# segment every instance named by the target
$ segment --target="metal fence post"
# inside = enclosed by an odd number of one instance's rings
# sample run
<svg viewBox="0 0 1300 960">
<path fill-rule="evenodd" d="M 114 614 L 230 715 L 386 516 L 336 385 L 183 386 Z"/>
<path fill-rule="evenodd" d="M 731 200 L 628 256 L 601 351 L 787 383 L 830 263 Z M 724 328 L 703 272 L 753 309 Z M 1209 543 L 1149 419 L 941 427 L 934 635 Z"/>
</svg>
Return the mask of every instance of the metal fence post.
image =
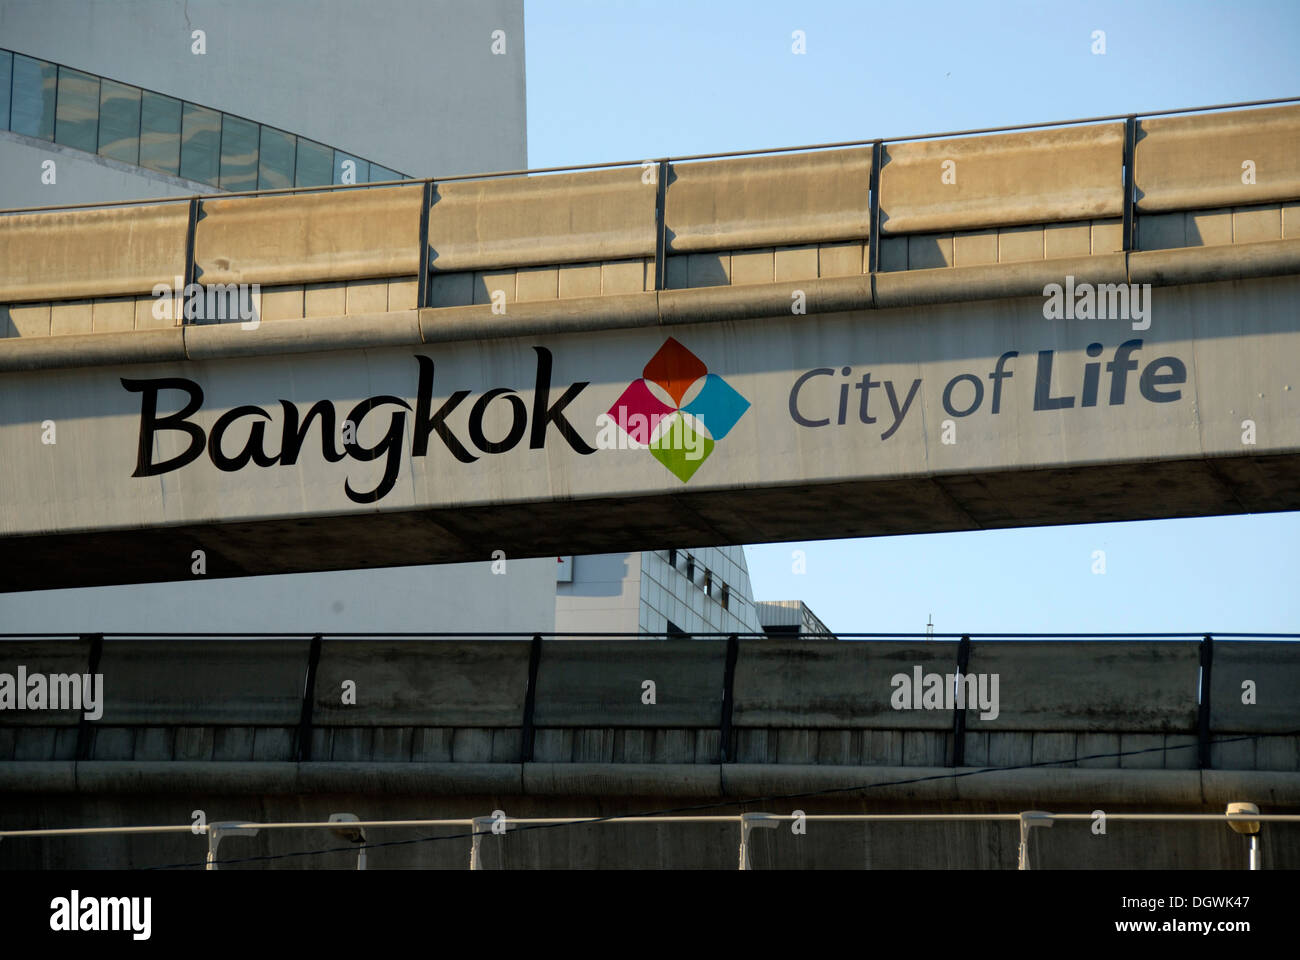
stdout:
<svg viewBox="0 0 1300 960">
<path fill-rule="evenodd" d="M 1018 870 L 1030 870 L 1029 848 L 1030 830 L 1035 827 L 1051 827 L 1054 823 L 1051 814 L 1044 811 L 1024 811 L 1019 814 L 1020 837 Z"/>
<path fill-rule="evenodd" d="M 770 813 L 745 813 L 740 816 L 741 835 L 739 853 L 739 870 L 752 870 L 749 845 L 749 831 L 755 827 L 776 829 L 778 822 Z"/>
<path fill-rule="evenodd" d="M 473 817 L 471 832 L 470 870 L 479 870 L 483 869 L 481 858 L 481 838 L 485 835 L 491 833 L 493 824 L 498 821 L 495 816 Z M 486 828 L 480 831 L 480 827 Z"/>
<path fill-rule="evenodd" d="M 1211 746 L 1210 741 L 1212 700 L 1211 702 L 1213 651 L 1213 639 L 1208 634 L 1203 637 L 1199 652 L 1200 678 L 1200 693 L 1197 712 L 1198 762 L 1201 769 L 1211 769 Z"/>
<path fill-rule="evenodd" d="M 668 159 L 664 159 L 657 162 L 656 177 L 656 242 L 654 290 L 659 291 L 666 289 L 667 230 L 666 223 L 666 193 L 670 168 Z"/>
<path fill-rule="evenodd" d="M 732 633 L 727 640 L 724 674 L 723 700 L 721 712 L 719 763 L 729 763 L 729 746 L 734 708 L 734 685 L 735 671 L 738 658 L 738 636 Z"/>
<path fill-rule="evenodd" d="M 226 822 L 209 823 L 207 827 L 208 841 L 208 851 L 206 859 L 205 870 L 218 870 L 217 854 L 221 841 L 227 836 L 256 836 L 259 832 L 258 828 L 241 826 L 239 821 L 224 821 Z"/>
</svg>

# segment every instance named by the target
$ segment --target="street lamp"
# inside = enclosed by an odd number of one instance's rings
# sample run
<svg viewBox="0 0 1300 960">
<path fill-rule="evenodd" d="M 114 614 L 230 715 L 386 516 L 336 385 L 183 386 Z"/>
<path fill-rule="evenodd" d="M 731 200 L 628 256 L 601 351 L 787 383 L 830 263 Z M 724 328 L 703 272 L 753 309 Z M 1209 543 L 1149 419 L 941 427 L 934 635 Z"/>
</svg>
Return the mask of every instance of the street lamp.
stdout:
<svg viewBox="0 0 1300 960">
<path fill-rule="evenodd" d="M 340 826 L 330 828 L 332 833 L 344 840 L 361 845 L 358 849 L 357 870 L 365 870 L 367 861 L 365 844 L 366 838 L 364 828 L 343 826 L 343 824 L 356 823 L 359 819 L 355 814 L 347 813 L 334 813 L 329 816 L 329 823 L 339 823 Z"/>
<path fill-rule="evenodd" d="M 1258 843 L 1258 836 L 1260 829 L 1260 821 L 1232 820 L 1227 822 L 1234 832 L 1249 836 L 1249 870 L 1260 870 L 1260 865 Z M 1235 815 L 1258 814 L 1259 810 L 1255 804 L 1247 802 L 1237 802 L 1229 804 L 1226 811 L 1228 815 Z"/>
</svg>

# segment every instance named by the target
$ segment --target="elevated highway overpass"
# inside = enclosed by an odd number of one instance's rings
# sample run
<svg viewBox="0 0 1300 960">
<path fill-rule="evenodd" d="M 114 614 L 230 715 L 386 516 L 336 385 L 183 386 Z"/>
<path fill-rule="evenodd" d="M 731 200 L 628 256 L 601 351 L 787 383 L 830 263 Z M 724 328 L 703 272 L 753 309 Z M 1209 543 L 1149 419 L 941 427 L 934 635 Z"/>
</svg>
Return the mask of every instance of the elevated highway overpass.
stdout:
<svg viewBox="0 0 1300 960">
<path fill-rule="evenodd" d="M 1300 105 L 1285 105 L 720 158 L 667 160 L 567 172 L 454 178 L 388 186 L 197 198 L 0 214 L 0 590 L 188 579 L 201 550 L 207 577 L 233 576 L 520 556 L 1299 509 L 1300 495 Z"/>
<path fill-rule="evenodd" d="M 1240 638 L 886 638 L 859 642 L 722 638 L 420 637 L 400 636 L 114 637 L 0 637 L 0 676 L 101 676 L 94 704 L 5 711 L 0 729 L 0 831 L 191 823 L 198 808 L 208 821 L 321 821 L 345 811 L 366 820 L 456 818 L 618 816 L 648 812 L 966 815 L 1021 812 L 1222 814 L 1229 802 L 1254 802 L 1264 815 L 1300 814 L 1300 643 Z M 797 837 L 788 829 L 755 832 L 755 866 L 1010 869 L 1016 865 L 1017 824 L 969 821 L 937 824 L 818 823 Z M 532 831 L 483 842 L 486 867 L 736 867 L 734 824 L 664 824 Z M 1244 845 L 1223 823 L 1110 822 L 1104 835 L 1088 819 L 1057 825 L 1034 841 L 1034 868 L 1241 868 Z M 185 831 L 170 835 L 0 838 L 0 868 L 145 867 L 202 860 L 203 837 Z M 351 850 L 305 859 L 288 853 L 341 846 L 323 833 L 269 832 L 222 847 L 223 857 L 281 857 L 242 865 L 248 868 L 352 867 Z M 465 868 L 467 841 L 409 843 L 371 851 L 371 866 Z M 1261 838 L 1266 869 L 1300 867 L 1300 823 L 1267 823 Z M 977 695 L 965 704 L 939 696 L 942 679 L 959 673 L 979 678 Z M 465 834 L 465 829 L 411 827 L 370 836 L 380 842 Z M 656 683 L 653 704 L 644 698 L 646 680 Z"/>
</svg>

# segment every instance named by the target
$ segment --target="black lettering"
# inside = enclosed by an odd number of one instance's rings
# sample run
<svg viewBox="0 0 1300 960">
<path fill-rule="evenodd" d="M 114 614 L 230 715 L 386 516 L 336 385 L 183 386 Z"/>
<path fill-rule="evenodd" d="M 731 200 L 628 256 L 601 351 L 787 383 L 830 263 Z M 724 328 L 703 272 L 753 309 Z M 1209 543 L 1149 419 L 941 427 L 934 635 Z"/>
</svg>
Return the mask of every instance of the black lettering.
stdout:
<svg viewBox="0 0 1300 960">
<path fill-rule="evenodd" d="M 217 468 L 225 472 L 237 471 L 253 460 L 261 467 L 269 467 L 276 463 L 280 457 L 269 457 L 264 453 L 265 423 L 255 422 L 250 428 L 250 435 L 242 450 L 234 458 L 224 455 L 221 446 L 226 430 L 241 416 L 259 416 L 269 421 L 271 416 L 259 406 L 243 405 L 228 410 L 219 417 L 213 427 L 208 440 L 209 457 Z"/>
<path fill-rule="evenodd" d="M 400 466 L 402 440 L 405 427 L 405 413 L 393 413 L 389 427 L 382 441 L 373 447 L 363 447 L 354 440 L 344 444 L 345 450 L 354 458 L 361 461 L 370 461 L 386 455 L 385 471 L 377 487 L 369 493 L 360 493 L 352 489 L 349 481 L 345 481 L 345 494 L 355 503 L 373 503 L 384 497 L 394 486 Z M 356 435 L 360 433 L 362 420 L 369 411 L 382 404 L 395 404 L 409 411 L 411 407 L 404 401 L 394 396 L 376 396 L 360 401 L 346 417 L 354 424 Z"/>
<path fill-rule="evenodd" d="M 416 356 L 420 371 L 415 419 L 413 429 L 413 456 L 426 456 L 430 432 L 436 432 L 456 459 L 463 463 L 474 463 L 478 458 L 470 453 L 446 425 L 445 418 L 470 394 L 469 390 L 460 390 L 452 394 L 436 413 L 430 416 L 434 375 L 435 370 L 433 359 L 423 356 Z"/>
<path fill-rule="evenodd" d="M 335 449 L 336 430 L 335 410 L 332 402 L 327 400 L 318 401 L 307 412 L 299 427 L 299 413 L 296 404 L 286 400 L 280 400 L 284 415 L 280 463 L 284 465 L 295 465 L 313 419 L 319 416 L 322 445 L 322 456 L 327 462 L 336 463 L 345 458 L 347 452 Z"/>
<path fill-rule="evenodd" d="M 484 393 L 473 406 L 468 425 L 471 441 L 484 453 L 490 454 L 506 452 L 514 448 L 522 438 L 527 425 L 528 413 L 523 399 L 507 388 L 495 388 Z M 509 432 L 503 440 L 497 442 L 487 441 L 483 429 L 483 418 L 489 404 L 499 396 L 505 396 L 512 407 L 513 419 Z"/>
<path fill-rule="evenodd" d="M 533 404 L 530 449 L 541 449 L 544 445 L 547 426 L 553 423 L 561 435 L 576 452 L 586 455 L 594 453 L 596 449 L 586 444 L 568 421 L 563 416 L 562 411 L 590 382 L 574 382 L 555 403 L 548 408 L 552 362 L 551 352 L 543 347 L 533 346 L 538 355 L 538 364 Z"/>
<path fill-rule="evenodd" d="M 982 402 L 984 391 L 981 379 L 975 375 L 967 373 L 959 375 L 950 380 L 944 390 L 942 401 L 945 411 L 951 416 L 960 418 L 968 415 L 976 410 Z M 974 396 L 972 404 L 963 411 L 959 411 L 951 405 L 951 396 L 954 386 L 964 380 L 968 380 L 974 385 Z"/>
<path fill-rule="evenodd" d="M 1145 399 L 1155 403 L 1172 402 L 1181 398 L 1181 390 L 1159 391 L 1155 387 L 1165 384 L 1186 384 L 1186 368 L 1182 361 L 1176 357 L 1166 356 L 1151 361 L 1143 371 L 1139 383 L 1140 392 Z M 1166 365 L 1169 369 L 1170 373 L 1158 374 L 1157 369 Z"/>
<path fill-rule="evenodd" d="M 790 415 L 795 422 L 802 426 L 809 427 L 819 427 L 829 425 L 831 420 L 827 418 L 820 420 L 810 420 L 805 418 L 800 414 L 797 403 L 800 390 L 806 381 L 815 376 L 827 376 L 835 374 L 833 368 L 816 368 L 801 375 L 792 386 L 788 402 Z"/>
<path fill-rule="evenodd" d="M 204 450 L 206 439 L 203 429 L 186 419 L 201 409 L 204 397 L 201 387 L 195 382 L 181 378 L 161 378 L 149 380 L 119 379 L 126 391 L 142 393 L 137 463 L 133 477 L 145 477 L 159 475 L 183 467 L 198 458 Z M 160 430 L 180 430 L 190 437 L 189 447 L 180 455 L 157 464 L 151 463 L 155 434 Z M 157 416 L 157 393 L 164 389 L 184 390 L 190 398 L 180 411 L 161 418 Z"/>
<path fill-rule="evenodd" d="M 1033 409 L 1036 411 L 1074 407 L 1074 396 L 1066 396 L 1054 398 L 1050 396 L 1053 359 L 1053 351 L 1049 350 L 1038 351 L 1038 360 Z"/>
</svg>

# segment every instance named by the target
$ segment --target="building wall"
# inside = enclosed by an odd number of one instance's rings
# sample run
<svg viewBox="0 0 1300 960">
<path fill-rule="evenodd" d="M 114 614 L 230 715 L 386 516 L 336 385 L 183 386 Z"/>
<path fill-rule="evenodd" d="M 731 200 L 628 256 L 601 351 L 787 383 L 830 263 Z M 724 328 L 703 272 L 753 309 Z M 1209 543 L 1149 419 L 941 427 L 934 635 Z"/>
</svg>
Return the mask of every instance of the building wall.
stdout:
<svg viewBox="0 0 1300 960">
<path fill-rule="evenodd" d="M 754 633 L 762 631 L 755 613 L 748 572 L 742 547 L 698 548 L 677 551 L 675 568 L 669 564 L 668 551 L 574 557 L 573 580 L 557 584 L 556 631 L 563 633 L 597 632 L 667 634 L 671 625 L 687 633 Z M 695 558 L 694 581 L 687 579 L 687 557 Z M 705 593 L 705 571 L 712 573 L 713 595 Z M 728 587 L 728 605 L 725 610 L 721 603 L 722 584 Z"/>
<path fill-rule="evenodd" d="M 641 553 L 574 556 L 572 581 L 556 584 L 555 613 L 555 630 L 562 633 L 635 633 L 638 629 L 639 610 L 641 603 Z"/>
<path fill-rule="evenodd" d="M 5 174 L 0 180 L 0 209 L 97 202 L 109 199 L 136 199 L 192 195 L 196 193 L 216 193 L 212 187 L 159 173 L 71 148 L 0 130 L 0 168 Z M 53 183 L 47 182 L 47 161 L 53 161 Z"/>
<path fill-rule="evenodd" d="M 677 551 L 676 568 L 669 565 L 668 551 L 647 552 L 642 555 L 641 608 L 640 631 L 650 633 L 668 632 L 667 622 L 688 633 L 752 633 L 761 631 L 755 611 L 747 567 L 742 546 L 701 548 Z M 694 580 L 688 580 L 686 574 L 688 556 L 695 559 Z M 705 593 L 705 570 L 712 574 L 713 594 Z M 724 609 L 720 600 L 723 583 L 728 587 L 728 606 Z"/>
<path fill-rule="evenodd" d="M 415 632 L 448 633 L 498 631 L 504 633 L 551 632 L 555 619 L 553 559 L 507 560 L 504 574 L 493 574 L 490 562 L 211 580 L 0 594 L 0 632 L 257 632 Z"/>
<path fill-rule="evenodd" d="M 273 5 L 245 0 L 188 0 L 184 3 L 162 3 L 155 0 L 7 0 L 0 8 L 0 46 L 232 113 L 356 153 L 414 177 L 526 167 L 524 15 L 522 0 L 375 0 L 364 4 L 335 0 L 281 0 Z M 192 31 L 205 30 L 206 54 L 193 54 Z M 505 32 L 505 54 L 494 55 L 491 49 L 493 30 Z"/>
</svg>

